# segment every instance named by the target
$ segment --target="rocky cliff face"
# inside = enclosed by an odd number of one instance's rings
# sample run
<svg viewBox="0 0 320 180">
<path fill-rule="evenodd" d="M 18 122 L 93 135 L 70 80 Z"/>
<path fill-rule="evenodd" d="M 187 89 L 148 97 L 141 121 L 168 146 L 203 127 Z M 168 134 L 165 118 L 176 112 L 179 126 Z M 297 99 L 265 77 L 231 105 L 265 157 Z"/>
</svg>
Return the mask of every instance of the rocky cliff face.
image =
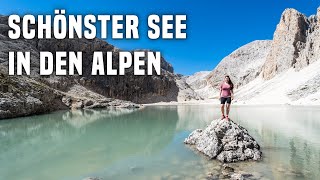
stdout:
<svg viewBox="0 0 320 180">
<path fill-rule="evenodd" d="M 213 71 L 206 77 L 207 79 L 213 87 L 218 88 L 220 84 L 224 79 L 224 75 L 229 75 L 233 82 L 236 88 L 246 84 L 257 77 L 260 73 L 263 65 L 270 50 L 271 44 L 272 42 L 268 40 L 262 40 L 260 41 L 255 41 L 241 47 L 223 59 Z"/>
<path fill-rule="evenodd" d="M 308 18 L 303 14 L 294 9 L 286 9 L 283 13 L 281 17 L 280 21 L 274 34 L 271 50 L 264 65 L 263 70 L 263 79 L 271 79 L 277 74 L 289 69 L 289 68 L 293 68 L 298 71 L 312 63 L 316 61 L 320 58 L 320 32 L 319 27 L 320 13 L 320 9 L 318 9 L 317 14 L 313 15 Z"/>
<path fill-rule="evenodd" d="M 161 61 L 161 75 L 143 76 L 133 76 L 133 68 L 127 69 L 124 76 L 91 76 L 91 68 L 86 67 L 92 67 L 92 57 L 94 51 L 113 51 L 114 61 L 114 68 L 118 66 L 118 55 L 121 50 L 102 40 L 98 39 L 89 40 L 83 39 L 66 39 L 62 40 L 50 39 L 40 39 L 24 40 L 26 39 L 11 40 L 8 36 L 8 17 L 0 16 L 0 93 L 0 118 L 14 117 L 42 113 L 58 109 L 75 108 L 88 108 L 114 106 L 121 107 L 138 107 L 134 104 L 126 101 L 132 101 L 136 103 L 150 103 L 164 101 L 164 102 L 182 100 L 200 99 L 184 81 L 180 82 L 181 76 L 174 74 L 172 65 L 166 61 L 162 56 Z M 48 51 L 53 53 L 57 51 L 83 51 L 83 76 L 57 76 L 53 75 L 47 76 L 39 76 L 39 51 Z M 31 76 L 8 76 L 8 51 L 31 51 Z M 136 51 L 150 51 L 148 50 L 133 50 Z"/>
<path fill-rule="evenodd" d="M 119 99 L 132 101 L 138 103 L 149 103 L 161 101 L 170 101 L 177 100 L 178 90 L 179 90 L 175 82 L 176 75 L 173 72 L 173 67 L 162 58 L 161 63 L 162 70 L 161 71 L 161 75 L 146 76 L 133 76 L 133 67 L 126 70 L 126 75 L 124 76 L 116 75 L 118 76 L 91 76 L 91 68 L 83 68 L 83 76 L 79 77 L 71 76 L 73 77 L 56 77 L 42 78 L 48 85 L 52 86 L 52 79 L 55 79 L 54 87 L 64 91 L 68 89 L 71 84 L 75 81 L 81 85 L 95 92 L 105 96 Z M 92 57 L 94 51 L 112 51 L 114 60 L 114 68 L 118 67 L 118 55 L 121 50 L 118 49 L 104 41 L 97 39 L 91 41 L 83 39 L 68 39 L 64 40 L 40 40 L 38 43 L 38 47 L 40 51 L 46 51 L 55 52 L 59 50 L 62 51 L 83 51 L 83 67 L 92 67 Z M 69 82 L 64 85 L 64 87 L 61 87 L 61 82 Z M 140 51 L 149 51 L 147 50 L 137 50 Z"/>
<path fill-rule="evenodd" d="M 216 88 L 213 87 L 207 77 L 212 72 L 210 71 L 200 71 L 190 76 L 186 76 L 185 79 L 187 84 L 203 99 L 211 98 L 215 96 L 217 96 L 218 92 Z"/>
<path fill-rule="evenodd" d="M 273 77 L 278 73 L 288 69 L 292 67 L 298 66 L 302 67 L 307 66 L 308 62 L 301 59 L 298 61 L 300 55 L 300 51 L 304 48 L 306 41 L 307 34 L 307 30 L 309 25 L 308 19 L 301 13 L 293 9 L 286 9 L 283 13 L 274 35 L 272 46 L 271 50 L 267 57 L 266 61 L 263 68 L 263 76 L 265 79 L 269 79 Z"/>
<path fill-rule="evenodd" d="M 26 77 L 10 77 L 3 73 L 2 73 L 0 68 L 0 119 L 12 117 L 25 116 L 33 114 L 38 114 L 55 110 L 65 109 L 69 108 L 61 101 L 63 96 L 62 94 L 36 81 Z"/>
</svg>

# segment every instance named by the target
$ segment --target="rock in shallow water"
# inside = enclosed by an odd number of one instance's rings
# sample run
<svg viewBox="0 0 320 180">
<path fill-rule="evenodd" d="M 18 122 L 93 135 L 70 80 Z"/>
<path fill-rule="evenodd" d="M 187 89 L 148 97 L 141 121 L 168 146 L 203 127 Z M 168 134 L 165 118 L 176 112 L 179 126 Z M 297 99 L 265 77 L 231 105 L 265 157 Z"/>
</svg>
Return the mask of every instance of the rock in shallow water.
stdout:
<svg viewBox="0 0 320 180">
<path fill-rule="evenodd" d="M 222 162 L 233 162 L 249 160 L 259 160 L 262 158 L 259 144 L 255 140 L 254 138 L 249 135 L 247 130 L 231 120 L 219 120 L 215 120 L 203 130 L 199 129 L 194 131 L 186 138 L 184 142 L 185 144 L 194 145 L 197 150 L 203 153 L 211 158 L 215 158 Z"/>
</svg>

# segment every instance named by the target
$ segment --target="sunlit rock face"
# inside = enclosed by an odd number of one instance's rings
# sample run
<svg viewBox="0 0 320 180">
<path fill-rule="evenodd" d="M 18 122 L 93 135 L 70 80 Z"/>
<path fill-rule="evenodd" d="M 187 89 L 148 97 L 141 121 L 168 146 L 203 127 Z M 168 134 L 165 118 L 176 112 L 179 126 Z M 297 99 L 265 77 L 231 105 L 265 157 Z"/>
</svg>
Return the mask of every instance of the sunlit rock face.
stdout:
<svg viewBox="0 0 320 180">
<path fill-rule="evenodd" d="M 299 52 L 304 48 L 306 41 L 307 34 L 307 30 L 309 25 L 308 20 L 303 14 L 294 9 L 286 9 L 283 13 L 274 35 L 272 46 L 271 50 L 267 57 L 267 59 L 263 68 L 263 76 L 265 79 L 269 79 L 273 77 L 278 73 L 288 69 L 292 67 L 296 64 L 302 67 L 307 65 L 307 63 L 300 61 L 298 63 Z"/>
<path fill-rule="evenodd" d="M 225 75 L 229 75 L 233 82 L 236 88 L 246 84 L 254 79 L 259 76 L 263 65 L 270 50 L 271 45 L 272 41 L 268 40 L 258 40 L 247 44 L 239 48 L 221 60 L 221 61 L 217 66 L 206 78 L 209 82 L 214 88 L 218 88 L 223 80 Z"/>
<path fill-rule="evenodd" d="M 316 61 L 320 58 L 320 30 L 319 25 L 320 11 L 319 7 L 316 15 L 313 15 L 308 18 L 303 14 L 294 9 L 286 9 L 283 13 L 281 17 L 280 21 L 274 34 L 271 50 L 269 54 L 263 68 L 263 76 L 265 79 L 269 79 L 273 78 L 276 74 L 280 73 L 290 68 L 294 68 L 296 70 L 300 70 L 312 63 Z"/>
</svg>

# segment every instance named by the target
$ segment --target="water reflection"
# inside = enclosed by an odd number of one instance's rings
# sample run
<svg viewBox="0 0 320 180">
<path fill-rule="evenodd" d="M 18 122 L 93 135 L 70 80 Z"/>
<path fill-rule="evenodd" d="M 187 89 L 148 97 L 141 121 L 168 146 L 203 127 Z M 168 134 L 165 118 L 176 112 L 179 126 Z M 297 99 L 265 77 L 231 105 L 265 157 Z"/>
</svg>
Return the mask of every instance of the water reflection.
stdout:
<svg viewBox="0 0 320 180">
<path fill-rule="evenodd" d="M 246 107 L 235 107 L 233 113 L 234 119 L 248 129 L 258 141 L 262 144 L 265 162 L 272 168 L 273 174 L 273 178 L 278 179 L 284 179 L 284 177 L 289 177 L 289 179 L 316 179 L 320 174 L 320 166 L 318 162 L 320 158 L 320 136 L 319 132 L 320 126 L 320 109 L 317 107 L 303 107 L 281 106 L 271 106 L 259 107 L 250 106 Z"/>
<path fill-rule="evenodd" d="M 115 117 L 132 113 L 139 110 L 135 109 L 121 108 L 107 108 L 109 109 L 92 110 L 94 109 L 74 110 L 65 112 L 62 116 L 62 119 L 66 121 L 73 126 L 79 128 L 88 124 L 89 123 L 96 121 L 100 119 L 103 119 Z"/>
<path fill-rule="evenodd" d="M 179 118 L 179 120 L 177 126 L 177 130 L 187 130 L 191 131 L 195 129 L 196 128 L 202 128 L 207 126 L 211 121 L 220 117 L 220 110 L 219 106 L 203 106 L 191 105 L 187 106 L 176 106 Z"/>
<path fill-rule="evenodd" d="M 213 120 L 220 117 L 219 106 L 201 106 L 192 105 L 188 106 L 161 106 L 149 107 L 139 110 L 117 109 L 64 111 L 38 116 L 19 118 L 12 120 L 0 121 L 0 179 L 81 179 L 88 176 L 97 176 L 106 179 L 157 179 L 161 178 L 168 179 L 172 178 L 181 179 L 202 179 L 208 172 L 221 167 L 217 161 L 211 161 L 195 153 L 182 143 L 184 139 L 193 129 L 203 128 Z M 259 173 L 264 177 L 270 179 L 317 179 L 320 175 L 320 109 L 316 107 L 265 106 L 232 106 L 231 118 L 246 128 L 250 133 L 261 144 L 264 158 L 262 162 L 248 162 L 236 164 L 240 169 L 245 171 Z"/>
<path fill-rule="evenodd" d="M 2 121 L 0 128 L 1 135 L 0 142 L 1 146 L 0 151 L 0 161 L 6 164 L 0 166 L 0 175 L 6 179 L 62 179 L 67 177 L 71 178 L 74 176 L 79 178 L 79 174 L 88 174 L 99 171 L 99 169 L 107 167 L 116 161 L 132 156 L 148 156 L 164 148 L 172 140 L 176 128 L 177 116 L 177 111 L 159 110 L 155 111 L 151 110 L 145 111 L 119 111 L 100 110 L 98 111 L 83 111 L 61 112 L 45 115 L 13 120 Z"/>
</svg>

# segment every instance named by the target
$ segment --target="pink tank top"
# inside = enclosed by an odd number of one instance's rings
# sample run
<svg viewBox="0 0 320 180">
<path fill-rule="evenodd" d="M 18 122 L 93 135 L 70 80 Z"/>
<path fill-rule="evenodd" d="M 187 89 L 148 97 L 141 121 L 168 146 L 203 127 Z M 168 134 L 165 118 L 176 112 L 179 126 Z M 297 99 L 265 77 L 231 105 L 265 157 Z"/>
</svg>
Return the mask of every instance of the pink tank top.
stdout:
<svg viewBox="0 0 320 180">
<path fill-rule="evenodd" d="M 221 97 L 230 97 L 231 95 L 231 86 L 228 84 L 224 82 L 223 82 L 220 87 L 221 89 Z"/>
</svg>

